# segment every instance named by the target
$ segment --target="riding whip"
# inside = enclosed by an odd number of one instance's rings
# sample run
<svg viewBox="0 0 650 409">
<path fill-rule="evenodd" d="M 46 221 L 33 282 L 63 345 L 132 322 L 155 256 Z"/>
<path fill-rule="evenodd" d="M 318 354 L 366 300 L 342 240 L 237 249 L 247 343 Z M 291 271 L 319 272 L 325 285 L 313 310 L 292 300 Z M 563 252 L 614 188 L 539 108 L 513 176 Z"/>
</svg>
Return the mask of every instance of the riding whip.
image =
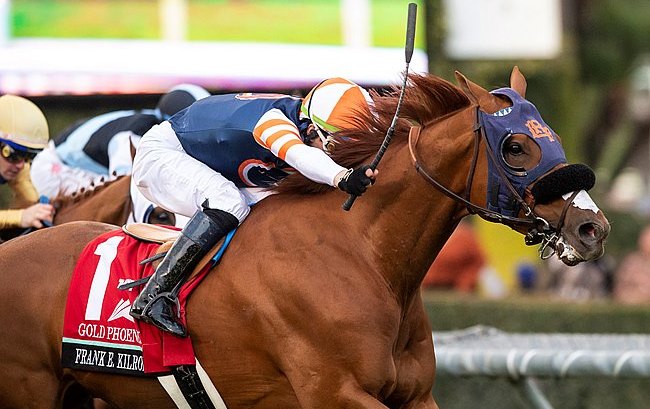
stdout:
<svg viewBox="0 0 650 409">
<path fill-rule="evenodd" d="M 417 7 L 417 3 L 409 3 L 408 8 L 407 27 L 405 49 L 405 56 L 406 64 L 405 73 L 394 117 L 378 152 L 370 165 L 371 170 L 375 170 L 388 147 L 393 135 L 395 126 L 398 118 L 401 105 L 404 95 L 408 77 L 409 65 L 412 57 L 414 46 Z M 343 210 L 349 211 L 357 197 L 356 195 L 350 194 L 348 198 L 342 206 Z"/>
</svg>

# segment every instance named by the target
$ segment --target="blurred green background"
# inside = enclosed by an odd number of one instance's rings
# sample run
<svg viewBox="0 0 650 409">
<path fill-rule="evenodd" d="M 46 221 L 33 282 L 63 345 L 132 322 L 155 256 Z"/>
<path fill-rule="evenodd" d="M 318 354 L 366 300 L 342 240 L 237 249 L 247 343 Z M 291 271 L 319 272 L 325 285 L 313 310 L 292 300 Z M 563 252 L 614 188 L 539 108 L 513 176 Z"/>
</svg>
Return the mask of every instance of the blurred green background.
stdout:
<svg viewBox="0 0 650 409">
<path fill-rule="evenodd" d="M 306 1 L 288 0 L 189 0 L 188 5 L 188 41 L 276 42 L 337 45 L 342 43 L 341 33 L 340 0 L 312 0 Z M 142 0 L 81 1 L 27 0 L 12 0 L 12 32 L 15 37 L 86 38 L 156 39 L 160 38 L 159 2 Z M 371 0 L 372 45 L 380 47 L 400 47 L 404 45 L 404 30 L 405 18 L 396 18 L 405 14 L 409 1 L 399 0 Z M 423 48 L 425 43 L 422 35 L 417 37 L 417 46 Z"/>
</svg>

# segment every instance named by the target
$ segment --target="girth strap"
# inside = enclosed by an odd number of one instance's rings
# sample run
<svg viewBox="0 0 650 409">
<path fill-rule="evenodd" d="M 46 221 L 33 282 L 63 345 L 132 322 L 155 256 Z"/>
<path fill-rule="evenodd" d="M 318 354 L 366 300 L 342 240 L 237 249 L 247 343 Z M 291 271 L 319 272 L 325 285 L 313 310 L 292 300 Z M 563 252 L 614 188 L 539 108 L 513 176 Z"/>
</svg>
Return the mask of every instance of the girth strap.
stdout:
<svg viewBox="0 0 650 409">
<path fill-rule="evenodd" d="M 158 377 L 160 383 L 179 409 L 227 409 L 226 404 L 197 358 L 196 365 L 187 365 L 174 368 L 171 375 L 166 375 Z"/>
<path fill-rule="evenodd" d="M 183 365 L 172 368 L 172 373 L 179 387 L 187 402 L 192 409 L 216 409 L 209 397 L 200 379 L 195 366 L 191 365 Z"/>
</svg>

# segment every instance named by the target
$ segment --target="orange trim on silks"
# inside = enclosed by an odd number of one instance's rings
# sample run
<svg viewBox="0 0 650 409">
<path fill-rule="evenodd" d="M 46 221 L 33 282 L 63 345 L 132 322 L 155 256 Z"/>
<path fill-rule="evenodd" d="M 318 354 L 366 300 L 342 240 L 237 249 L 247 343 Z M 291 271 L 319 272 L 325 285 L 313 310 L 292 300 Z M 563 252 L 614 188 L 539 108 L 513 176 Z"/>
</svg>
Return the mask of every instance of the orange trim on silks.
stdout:
<svg viewBox="0 0 650 409">
<path fill-rule="evenodd" d="M 295 124 L 292 123 L 286 120 L 280 119 L 269 119 L 258 125 L 253 131 L 253 135 L 257 142 L 261 145 L 265 146 L 270 147 L 271 143 L 267 144 L 262 139 L 262 134 L 269 129 L 274 126 L 283 125 L 289 125 L 295 128 Z M 286 130 L 286 132 L 292 132 L 287 130 Z"/>
<path fill-rule="evenodd" d="M 296 145 L 304 143 L 298 139 L 299 140 L 291 140 L 285 143 L 279 151 L 277 156 L 284 161 L 289 148 Z"/>
<path fill-rule="evenodd" d="M 268 170 L 276 166 L 271 163 L 264 162 L 258 159 L 250 159 L 241 163 L 238 168 L 238 174 L 241 180 L 247 185 L 251 187 L 257 186 L 251 182 L 248 178 L 246 172 L 247 169 L 255 166 L 263 168 Z"/>
<path fill-rule="evenodd" d="M 274 118 L 266 120 L 264 122 L 258 125 L 255 129 L 255 132 L 259 130 L 260 134 L 272 127 L 274 126 L 283 125 L 290 125 L 295 127 L 296 126 L 292 123 L 286 120 L 282 119 L 272 119 Z"/>
<path fill-rule="evenodd" d="M 287 134 L 292 135 L 299 140 L 298 135 L 298 134 L 289 130 L 284 129 L 270 135 L 266 138 L 265 143 L 264 145 L 270 150 L 272 145 L 279 139 L 287 135 Z"/>
</svg>

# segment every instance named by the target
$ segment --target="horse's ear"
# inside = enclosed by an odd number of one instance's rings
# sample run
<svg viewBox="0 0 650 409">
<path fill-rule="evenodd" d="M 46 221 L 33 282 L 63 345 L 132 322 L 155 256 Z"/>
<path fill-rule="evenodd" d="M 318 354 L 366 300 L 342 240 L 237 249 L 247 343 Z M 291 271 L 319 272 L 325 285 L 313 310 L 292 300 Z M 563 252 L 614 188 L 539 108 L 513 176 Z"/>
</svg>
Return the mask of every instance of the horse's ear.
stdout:
<svg viewBox="0 0 650 409">
<path fill-rule="evenodd" d="M 478 99 L 474 94 L 471 89 L 471 85 L 469 84 L 475 85 L 469 80 L 461 73 L 459 71 L 455 71 L 454 73 L 457 82 L 460 87 L 465 95 L 475 104 L 479 104 Z"/>
<path fill-rule="evenodd" d="M 525 96 L 527 85 L 526 79 L 520 71 L 518 66 L 514 66 L 510 78 L 510 87 L 520 94 L 521 98 L 525 98 Z"/>
<path fill-rule="evenodd" d="M 455 71 L 455 76 L 458 83 L 460 87 L 468 98 L 474 103 L 480 106 L 484 106 L 494 98 L 488 91 L 466 78 L 461 72 Z"/>
</svg>

